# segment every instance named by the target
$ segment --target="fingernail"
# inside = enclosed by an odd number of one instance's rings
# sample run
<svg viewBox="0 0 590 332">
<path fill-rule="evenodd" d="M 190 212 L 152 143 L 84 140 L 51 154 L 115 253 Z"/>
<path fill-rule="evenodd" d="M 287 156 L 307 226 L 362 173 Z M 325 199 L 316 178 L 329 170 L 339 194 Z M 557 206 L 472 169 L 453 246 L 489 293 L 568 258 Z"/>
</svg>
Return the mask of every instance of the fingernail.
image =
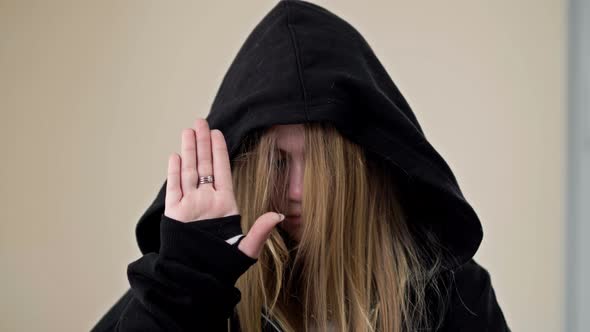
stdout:
<svg viewBox="0 0 590 332">
<path fill-rule="evenodd" d="M 279 222 L 283 221 L 285 218 L 285 216 L 283 214 L 279 213 L 277 213 L 279 217 Z"/>
</svg>

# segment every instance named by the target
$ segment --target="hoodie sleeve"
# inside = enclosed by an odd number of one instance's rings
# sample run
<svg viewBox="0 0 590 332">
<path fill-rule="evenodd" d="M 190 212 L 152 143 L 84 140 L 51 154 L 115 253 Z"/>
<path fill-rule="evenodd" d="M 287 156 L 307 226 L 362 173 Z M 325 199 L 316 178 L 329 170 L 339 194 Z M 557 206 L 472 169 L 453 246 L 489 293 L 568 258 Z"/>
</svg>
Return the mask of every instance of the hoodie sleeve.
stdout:
<svg viewBox="0 0 590 332">
<path fill-rule="evenodd" d="M 232 316 L 235 305 L 241 300 L 241 293 L 234 285 L 238 278 L 258 260 L 248 256 L 237 249 L 238 240 L 231 244 L 224 239 L 227 234 L 223 232 L 231 225 L 239 224 L 239 215 L 185 223 L 169 218 L 162 213 L 160 227 L 161 243 L 159 252 L 150 252 L 128 265 L 127 272 L 130 288 L 113 306 L 91 331 L 227 331 L 228 318 Z M 225 226 L 216 228 L 219 232 L 204 229 L 215 223 Z"/>
<path fill-rule="evenodd" d="M 451 298 L 450 305 L 445 318 L 444 327 L 441 331 L 448 332 L 469 332 L 473 331 L 490 332 L 511 332 L 496 298 L 489 272 L 472 259 L 454 272 L 454 278 L 451 278 Z"/>
</svg>

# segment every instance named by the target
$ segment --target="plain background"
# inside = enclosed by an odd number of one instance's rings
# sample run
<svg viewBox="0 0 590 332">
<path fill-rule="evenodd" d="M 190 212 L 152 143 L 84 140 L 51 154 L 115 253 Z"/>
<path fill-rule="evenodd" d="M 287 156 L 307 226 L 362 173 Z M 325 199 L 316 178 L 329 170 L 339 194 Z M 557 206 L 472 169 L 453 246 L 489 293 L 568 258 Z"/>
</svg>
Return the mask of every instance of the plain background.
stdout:
<svg viewBox="0 0 590 332">
<path fill-rule="evenodd" d="M 267 0 L 233 1 L 0 1 L 0 144 L 2 156 L 0 195 L 0 331 L 78 331 L 90 329 L 128 287 L 126 266 L 140 257 L 134 234 L 136 222 L 155 196 L 165 178 L 168 154 L 179 151 L 181 129 L 190 127 L 196 117 L 205 117 L 225 71 L 249 32 L 276 2 Z M 564 223 L 566 2 L 558 0 L 484 1 L 315 1 L 353 24 L 368 41 L 412 107 L 429 140 L 453 169 L 464 193 L 483 221 L 484 239 L 475 259 L 490 271 L 497 298 L 513 331 L 561 331 L 564 321 Z"/>
</svg>

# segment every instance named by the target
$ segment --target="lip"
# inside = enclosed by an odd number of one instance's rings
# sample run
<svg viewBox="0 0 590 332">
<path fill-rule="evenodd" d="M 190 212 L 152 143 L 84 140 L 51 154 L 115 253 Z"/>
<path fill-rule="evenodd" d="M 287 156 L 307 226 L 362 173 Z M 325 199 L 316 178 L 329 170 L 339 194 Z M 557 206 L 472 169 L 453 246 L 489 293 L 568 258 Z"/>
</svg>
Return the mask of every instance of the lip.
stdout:
<svg viewBox="0 0 590 332">
<path fill-rule="evenodd" d="M 287 217 L 286 215 L 286 220 L 290 221 L 292 223 L 297 225 L 301 223 L 301 220 L 300 215 L 288 215 Z"/>
</svg>

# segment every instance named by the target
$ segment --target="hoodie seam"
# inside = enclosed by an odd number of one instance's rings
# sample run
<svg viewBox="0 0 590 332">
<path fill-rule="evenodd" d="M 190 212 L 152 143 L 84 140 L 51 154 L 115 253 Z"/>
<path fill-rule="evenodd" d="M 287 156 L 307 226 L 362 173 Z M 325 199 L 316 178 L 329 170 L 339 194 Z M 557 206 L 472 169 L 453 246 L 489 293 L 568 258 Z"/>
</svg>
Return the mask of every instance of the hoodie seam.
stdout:
<svg viewBox="0 0 590 332">
<path fill-rule="evenodd" d="M 305 88 L 303 77 L 303 70 L 302 68 L 298 45 L 296 41 L 296 33 L 293 26 L 290 21 L 290 13 L 288 1 L 283 1 L 286 12 L 287 23 L 287 27 L 289 32 L 290 39 L 293 49 L 295 57 L 299 83 L 302 91 L 304 106 L 304 112 L 306 120 L 309 122 L 308 111 L 308 103 L 307 92 Z"/>
</svg>

